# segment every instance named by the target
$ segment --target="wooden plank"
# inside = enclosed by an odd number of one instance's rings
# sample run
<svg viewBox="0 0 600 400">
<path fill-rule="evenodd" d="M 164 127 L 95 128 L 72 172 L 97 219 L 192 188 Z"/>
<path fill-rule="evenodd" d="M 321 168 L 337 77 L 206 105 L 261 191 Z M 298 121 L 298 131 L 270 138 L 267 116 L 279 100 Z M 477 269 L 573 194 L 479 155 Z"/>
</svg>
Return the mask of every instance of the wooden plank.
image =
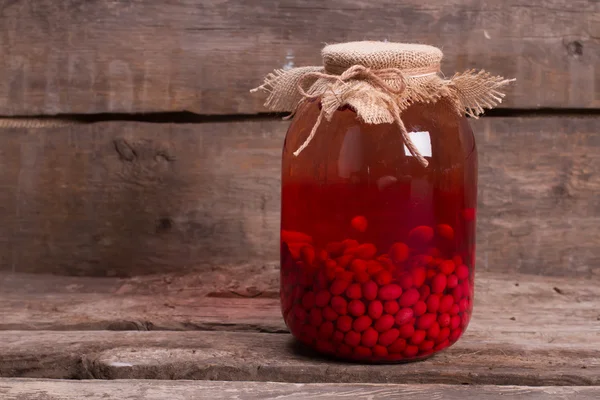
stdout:
<svg viewBox="0 0 600 400">
<path fill-rule="evenodd" d="M 138 277 L 133 279 L 61 277 L 30 275 L 4 275 L 0 282 L 0 330 L 222 330 L 278 333 L 287 332 L 281 315 L 279 301 L 277 297 L 278 271 L 274 268 L 246 275 L 239 269 L 224 268 L 211 272 L 204 272 L 201 279 L 196 275 Z M 600 312 L 597 308 L 600 289 L 595 281 L 523 275 L 493 274 L 485 271 L 477 274 L 477 282 L 474 317 L 469 329 L 479 332 L 504 335 L 515 338 L 523 337 L 563 344 L 589 337 L 597 337 L 600 329 Z M 227 275 L 227 282 L 221 279 Z"/>
<path fill-rule="evenodd" d="M 0 376 L 63 379 L 174 379 L 297 382 L 301 383 L 346 382 L 380 383 L 399 382 L 407 383 L 480 384 L 544 386 L 600 386 L 600 343 L 598 331 L 565 344 L 553 342 L 547 338 L 532 338 L 527 335 L 508 335 L 494 326 L 489 326 L 487 331 L 469 330 L 455 346 L 429 359 L 418 363 L 394 365 L 359 365 L 321 358 L 297 344 L 289 334 L 254 333 L 244 332 L 146 332 L 72 331 L 66 332 L 44 331 L 0 331 Z"/>
<path fill-rule="evenodd" d="M 217 329 L 222 331 L 171 332 L 159 331 L 144 332 L 72 331 L 0 331 L 0 376 L 50 378 L 259 380 L 266 381 L 305 382 L 446 383 L 542 385 L 598 385 L 600 381 L 600 316 L 597 305 L 600 289 L 596 283 L 583 279 L 496 275 L 483 273 L 479 275 L 474 316 L 466 334 L 454 347 L 426 361 L 405 366 L 363 366 L 325 360 L 297 346 L 288 333 L 260 333 L 278 325 L 284 331 L 277 302 L 273 299 L 247 299 L 245 304 L 222 298 L 224 304 L 212 309 L 214 302 L 190 298 L 189 291 L 178 291 L 178 299 L 173 296 L 169 287 L 130 284 L 131 295 L 115 293 L 116 300 L 87 295 L 74 288 L 72 296 L 62 296 L 63 300 L 73 300 L 71 309 L 63 303 L 56 309 L 40 308 L 44 299 L 51 308 L 61 296 L 39 296 L 37 304 L 26 297 L 19 303 L 15 297 L 1 298 L 7 305 L 0 309 L 6 317 L 5 328 L 35 329 L 35 324 L 54 324 L 55 328 L 64 329 L 75 322 L 96 322 L 96 328 L 116 317 L 136 321 L 157 320 L 162 329 Z M 161 307 L 157 304 L 165 299 L 173 302 L 171 307 Z M 146 289 L 157 300 L 153 303 L 149 295 L 141 296 Z M 142 329 L 154 329 L 151 324 L 139 324 Z M 19 313 L 17 307 L 28 308 L 29 312 Z M 119 329 L 139 329 L 133 324 Z M 31 327 L 25 325 L 30 315 Z M 121 313 L 113 311 L 120 307 L 124 308 Z M 234 332 L 237 328 L 247 332 Z"/>
<path fill-rule="evenodd" d="M 264 112 L 261 96 L 249 96 L 248 89 L 257 85 L 265 74 L 275 68 L 320 64 L 320 49 L 324 43 L 369 39 L 429 43 L 444 49 L 446 60 L 442 68 L 447 75 L 473 67 L 480 67 L 518 80 L 504 106 L 533 108 L 546 107 L 597 108 L 600 104 L 597 89 L 599 78 L 596 66 L 600 58 L 600 5 L 595 0 L 553 0 L 535 4 L 514 0 L 501 2 L 443 1 L 342 0 L 325 4 L 321 1 L 212 1 L 192 0 L 173 2 L 153 1 L 85 2 L 78 1 L 28 0 L 0 3 L 0 76 L 0 115 L 42 115 L 62 113 L 80 114 L 112 112 L 123 113 L 187 110 L 202 114 L 231 114 Z"/>
<path fill-rule="evenodd" d="M 253 400 L 284 399 L 334 399 L 350 397 L 356 399 L 397 399 L 401 396 L 408 396 L 414 400 L 429 400 L 434 399 L 457 400 L 476 398 L 480 400 L 514 399 L 533 400 L 561 399 L 568 400 L 594 400 L 600 396 L 600 387 L 573 386 L 569 387 L 555 387 L 551 386 L 539 387 L 482 385 L 478 386 L 452 385 L 357 384 L 348 383 L 342 384 L 322 383 L 310 384 L 298 384 L 267 382 L 234 382 L 212 381 L 195 382 L 185 381 L 158 381 L 130 380 L 108 381 L 74 381 L 15 379 L 0 379 L 0 392 L 5 400 L 77 400 L 83 398 L 90 400 L 120 400 L 126 398 L 130 400 L 163 400 L 167 398 L 171 400 L 180 400 L 196 398 L 200 392 L 203 398 L 214 400 L 225 399 Z"/>
<path fill-rule="evenodd" d="M 223 123 L 167 124 L 113 122 L 44 128 L 22 128 L 0 129 L 4 144 L 0 150 L 0 251 L 0 270 L 71 275 L 122 276 L 208 269 L 217 263 L 250 264 L 248 275 L 261 265 L 267 267 L 277 262 L 280 195 L 280 155 L 287 122 L 266 119 Z M 600 156 L 596 117 L 525 117 L 521 118 L 490 118 L 474 121 L 480 152 L 480 186 L 478 232 L 478 268 L 484 270 L 595 277 L 600 275 L 600 205 L 597 194 L 600 190 Z"/>
</svg>

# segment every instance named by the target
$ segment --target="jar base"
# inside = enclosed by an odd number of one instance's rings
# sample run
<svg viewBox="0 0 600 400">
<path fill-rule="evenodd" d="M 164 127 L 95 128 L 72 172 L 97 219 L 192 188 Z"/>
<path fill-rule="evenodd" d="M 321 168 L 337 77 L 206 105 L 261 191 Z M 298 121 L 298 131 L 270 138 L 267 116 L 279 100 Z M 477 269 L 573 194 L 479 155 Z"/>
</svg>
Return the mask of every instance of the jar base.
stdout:
<svg viewBox="0 0 600 400">
<path fill-rule="evenodd" d="M 297 339 L 298 338 L 293 337 L 290 344 L 291 350 L 295 355 L 300 355 L 300 356 L 312 359 L 319 359 L 323 361 L 331 361 L 359 365 L 385 365 L 406 364 L 423 361 L 433 357 L 439 352 L 446 350 L 444 349 L 427 355 L 409 359 L 387 360 L 365 359 L 355 359 L 347 357 L 342 357 L 337 355 L 320 352 Z"/>
</svg>

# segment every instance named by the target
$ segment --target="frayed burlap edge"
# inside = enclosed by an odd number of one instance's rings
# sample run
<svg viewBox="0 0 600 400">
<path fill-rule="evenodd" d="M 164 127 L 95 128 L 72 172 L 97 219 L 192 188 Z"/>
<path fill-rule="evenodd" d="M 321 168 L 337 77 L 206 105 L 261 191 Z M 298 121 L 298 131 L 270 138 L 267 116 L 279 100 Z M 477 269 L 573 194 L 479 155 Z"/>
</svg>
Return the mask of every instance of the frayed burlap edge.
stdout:
<svg viewBox="0 0 600 400">
<path fill-rule="evenodd" d="M 459 114 L 477 118 L 487 109 L 495 108 L 506 95 L 499 90 L 514 80 L 492 75 L 485 71 L 470 70 L 456 75 L 449 79 L 444 79 L 439 76 L 436 66 L 411 70 L 394 68 L 374 69 L 355 64 L 339 75 L 327 73 L 324 67 L 301 67 L 288 70 L 276 70 L 265 78 L 264 84 L 251 91 L 265 90 L 268 94 L 265 106 L 274 111 L 288 111 L 293 113 L 302 102 L 308 99 L 320 98 L 322 108 L 316 123 L 304 144 L 293 154 L 297 156 L 311 141 L 324 116 L 329 121 L 337 109 L 344 105 L 349 105 L 356 111 L 358 119 L 368 124 L 396 123 L 399 127 L 407 148 L 425 167 L 428 163 L 413 144 L 401 119 L 401 113 L 413 103 L 433 103 L 443 98 L 447 98 Z"/>
</svg>

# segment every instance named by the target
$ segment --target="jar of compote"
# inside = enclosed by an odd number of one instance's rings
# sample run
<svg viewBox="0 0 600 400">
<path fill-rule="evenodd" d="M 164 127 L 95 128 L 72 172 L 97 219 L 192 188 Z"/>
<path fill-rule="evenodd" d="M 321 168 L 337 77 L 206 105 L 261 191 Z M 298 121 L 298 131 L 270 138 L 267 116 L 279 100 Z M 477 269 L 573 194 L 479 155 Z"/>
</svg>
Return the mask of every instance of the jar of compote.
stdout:
<svg viewBox="0 0 600 400">
<path fill-rule="evenodd" d="M 473 306 L 477 188 L 477 152 L 473 133 L 465 114 L 477 115 L 479 110 L 473 103 L 489 100 L 485 91 L 494 88 L 493 96 L 500 97 L 496 89 L 509 81 L 482 73 L 470 72 L 447 81 L 438 75 L 442 52 L 431 46 L 373 42 L 355 42 L 328 46 L 323 49 L 324 67 L 309 67 L 303 71 L 279 71 L 265 86 L 271 91 L 270 104 L 297 102 L 293 120 L 286 135 L 282 159 L 281 247 L 281 305 L 286 324 L 297 339 L 320 352 L 344 359 L 372 363 L 397 362 L 423 359 L 450 346 L 458 340 L 468 326 Z M 482 89 L 484 93 L 478 99 L 464 99 L 459 91 Z"/>
</svg>

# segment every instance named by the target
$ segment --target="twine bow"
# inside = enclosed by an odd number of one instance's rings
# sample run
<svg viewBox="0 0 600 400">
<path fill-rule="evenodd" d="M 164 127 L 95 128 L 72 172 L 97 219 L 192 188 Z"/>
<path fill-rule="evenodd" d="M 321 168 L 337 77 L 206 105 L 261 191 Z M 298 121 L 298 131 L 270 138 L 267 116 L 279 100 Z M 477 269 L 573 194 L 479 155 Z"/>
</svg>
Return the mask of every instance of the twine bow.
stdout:
<svg viewBox="0 0 600 400">
<path fill-rule="evenodd" d="M 406 89 L 406 80 L 403 71 L 397 68 L 371 69 L 358 64 L 346 69 L 341 75 L 334 75 L 321 72 L 308 72 L 297 82 L 297 90 L 305 100 L 321 99 L 321 111 L 309 135 L 305 141 L 293 154 L 297 156 L 308 146 L 325 116 L 327 120 L 331 120 L 334 112 L 340 107 L 348 103 L 349 99 L 358 94 L 362 89 L 354 85 L 347 85 L 350 80 L 362 80 L 367 82 L 381 93 L 381 99 L 387 104 L 396 124 L 399 128 L 404 142 L 409 151 L 423 166 L 427 166 L 428 162 L 420 153 L 412 141 L 400 116 L 401 111 L 394 99 Z M 332 82 L 324 92 L 316 94 L 307 93 L 303 88 L 303 84 L 308 80 L 313 80 L 321 78 Z M 395 87 L 388 84 L 385 80 L 396 82 Z"/>
</svg>

